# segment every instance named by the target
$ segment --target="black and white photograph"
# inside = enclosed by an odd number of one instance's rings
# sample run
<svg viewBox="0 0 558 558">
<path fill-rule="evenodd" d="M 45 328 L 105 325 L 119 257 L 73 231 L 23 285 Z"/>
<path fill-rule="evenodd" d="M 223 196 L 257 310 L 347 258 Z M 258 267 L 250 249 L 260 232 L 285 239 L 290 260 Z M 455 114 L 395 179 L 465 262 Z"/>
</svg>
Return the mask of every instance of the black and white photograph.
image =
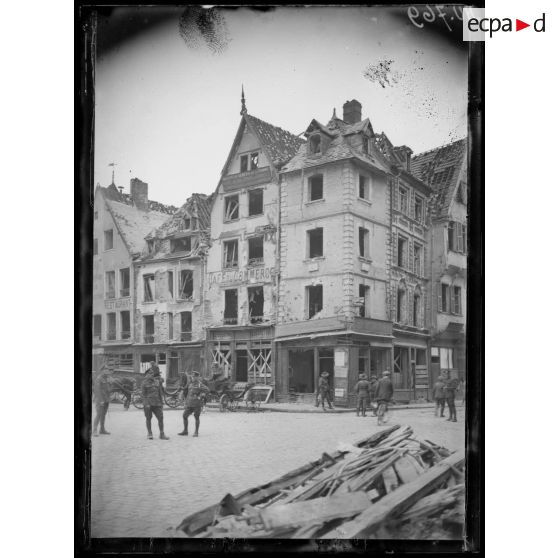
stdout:
<svg viewBox="0 0 558 558">
<path fill-rule="evenodd" d="M 474 105 L 484 58 L 462 36 L 463 6 L 418 4 L 394 6 L 89 6 L 81 13 L 84 60 L 81 66 L 85 153 L 80 161 L 81 308 L 79 381 L 83 411 L 78 426 L 86 453 L 82 485 L 83 521 L 88 548 L 128 549 L 126 541 L 163 538 L 173 544 L 204 542 L 204 552 L 235 551 L 234 540 L 256 545 L 270 539 L 305 541 L 307 551 L 325 548 L 342 553 L 348 540 L 382 541 L 383 549 L 467 552 L 478 550 L 482 326 L 479 312 L 480 202 L 480 117 Z"/>
</svg>

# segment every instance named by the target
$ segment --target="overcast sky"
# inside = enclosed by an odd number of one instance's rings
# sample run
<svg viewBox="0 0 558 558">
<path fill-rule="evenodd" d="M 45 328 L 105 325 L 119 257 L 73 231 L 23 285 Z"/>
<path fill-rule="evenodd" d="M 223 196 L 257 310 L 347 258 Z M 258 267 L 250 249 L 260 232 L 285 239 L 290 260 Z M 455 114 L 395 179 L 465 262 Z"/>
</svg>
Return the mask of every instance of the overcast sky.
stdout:
<svg viewBox="0 0 558 558">
<path fill-rule="evenodd" d="M 135 176 L 149 183 L 149 199 L 180 206 L 192 192 L 211 193 L 216 187 L 240 121 L 240 89 L 244 83 L 248 113 L 296 134 L 302 133 L 313 118 L 327 124 L 334 107 L 341 118 L 343 102 L 355 98 L 363 105 L 363 117 L 369 117 L 375 132 L 384 131 L 395 145 L 407 144 L 416 154 L 467 135 L 467 51 L 438 33 L 413 26 L 399 10 L 376 8 L 283 8 L 270 12 L 257 12 L 247 9 L 223 12 L 217 29 L 221 33 L 207 43 L 194 25 L 179 33 L 179 20 L 184 8 L 170 8 L 163 14 L 169 17 L 132 34 L 129 28 L 112 26 L 115 16 L 99 27 L 99 44 L 103 44 L 103 34 L 122 34 L 98 52 L 95 71 L 95 182 L 105 186 L 111 182 L 111 162 L 116 162 L 116 183 L 129 191 L 129 179 Z M 367 68 L 389 60 L 387 84 L 380 75 L 373 81 L 364 77 Z M 144 15 L 154 8 L 140 8 Z"/>
</svg>

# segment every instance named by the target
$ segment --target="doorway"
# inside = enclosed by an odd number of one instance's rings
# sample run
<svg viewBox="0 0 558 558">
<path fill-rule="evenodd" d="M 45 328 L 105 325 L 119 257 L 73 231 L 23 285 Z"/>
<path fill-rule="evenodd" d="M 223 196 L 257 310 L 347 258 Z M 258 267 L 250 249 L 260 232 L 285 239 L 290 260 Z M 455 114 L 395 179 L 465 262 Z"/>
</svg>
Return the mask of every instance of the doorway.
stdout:
<svg viewBox="0 0 558 558">
<path fill-rule="evenodd" d="M 236 354 L 235 381 L 240 382 L 248 382 L 248 354 L 247 350 L 236 350 Z"/>
<path fill-rule="evenodd" d="M 314 393 L 315 389 L 314 382 L 314 349 L 297 351 L 295 350 L 289 350 L 289 390 L 298 393 Z"/>
</svg>

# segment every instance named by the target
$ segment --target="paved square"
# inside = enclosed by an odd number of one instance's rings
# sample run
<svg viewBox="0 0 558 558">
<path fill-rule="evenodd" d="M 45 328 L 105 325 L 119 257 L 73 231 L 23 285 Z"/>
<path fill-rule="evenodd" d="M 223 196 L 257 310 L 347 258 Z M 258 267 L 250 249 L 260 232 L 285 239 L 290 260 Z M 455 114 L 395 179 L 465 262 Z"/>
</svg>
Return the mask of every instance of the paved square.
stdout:
<svg viewBox="0 0 558 558">
<path fill-rule="evenodd" d="M 200 438 L 176 436 L 182 428 L 182 411 L 165 409 L 165 432 L 171 439 L 167 441 L 159 440 L 155 419 L 153 426 L 155 440 L 147 440 L 143 412 L 133 408 L 125 412 L 120 405 L 111 405 L 106 424 L 111 435 L 92 438 L 92 537 L 159 537 L 167 527 L 176 527 L 186 515 L 218 501 L 227 493 L 235 494 L 243 490 L 271 480 L 328 452 L 335 450 L 339 442 L 352 442 L 380 430 L 374 417 L 356 417 L 353 413 L 334 414 L 261 412 L 257 413 L 206 411 L 201 415 Z M 409 424 L 419 438 L 426 438 L 454 450 L 464 447 L 463 407 L 457 407 L 459 423 L 448 422 L 443 418 L 435 418 L 433 409 L 398 410 L 391 413 L 390 424 Z"/>
</svg>

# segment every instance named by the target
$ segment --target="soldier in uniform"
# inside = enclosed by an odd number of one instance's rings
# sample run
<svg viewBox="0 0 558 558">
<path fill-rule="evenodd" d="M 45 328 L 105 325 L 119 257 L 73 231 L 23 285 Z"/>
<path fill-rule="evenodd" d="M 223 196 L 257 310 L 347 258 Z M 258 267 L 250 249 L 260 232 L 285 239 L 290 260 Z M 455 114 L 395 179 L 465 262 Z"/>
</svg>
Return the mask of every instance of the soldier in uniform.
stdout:
<svg viewBox="0 0 558 558">
<path fill-rule="evenodd" d="M 446 400 L 445 387 L 445 382 L 443 376 L 439 376 L 437 381 L 434 385 L 433 395 L 436 403 L 435 416 L 438 416 L 438 412 L 440 409 L 440 417 L 444 417 L 444 412 Z"/>
<path fill-rule="evenodd" d="M 110 433 L 105 428 L 105 419 L 109 406 L 111 393 L 110 372 L 106 365 L 103 365 L 100 373 L 94 383 L 94 393 L 96 409 L 96 415 L 94 419 L 93 432 L 93 436 L 98 436 L 97 430 L 100 422 L 100 434 L 109 435 Z"/>
<path fill-rule="evenodd" d="M 377 383 L 375 394 L 375 399 L 380 403 L 388 403 L 392 400 L 394 390 L 392 382 L 390 378 L 391 374 L 390 372 L 386 370 L 383 373 L 382 379 Z"/>
<path fill-rule="evenodd" d="M 322 407 L 325 411 L 325 402 L 326 398 L 330 409 L 334 409 L 331 402 L 330 388 L 329 383 L 327 379 L 329 375 L 329 372 L 322 371 L 318 386 L 319 397 L 321 401 Z"/>
<path fill-rule="evenodd" d="M 377 389 L 378 380 L 376 375 L 372 375 L 369 380 L 370 386 L 370 397 L 371 403 L 375 397 L 376 387 Z M 371 404 L 371 409 L 372 409 L 373 416 L 377 416 L 376 408 L 375 405 Z"/>
<path fill-rule="evenodd" d="M 198 437 L 199 433 L 200 417 L 202 402 L 201 396 L 204 391 L 209 391 L 208 389 L 201 381 L 199 372 L 195 371 L 192 374 L 193 378 L 187 387 L 185 393 L 185 410 L 183 414 L 183 418 L 184 430 L 177 435 L 186 436 L 188 435 L 188 417 L 192 414 L 194 414 L 195 422 L 195 431 L 193 435 L 194 437 Z"/>
<path fill-rule="evenodd" d="M 357 397 L 357 409 L 356 416 L 358 417 L 361 413 L 364 418 L 366 415 L 366 408 L 369 403 L 370 397 L 370 383 L 366 379 L 366 374 L 362 373 L 359 376 L 359 380 L 355 386 L 355 390 Z"/>
<path fill-rule="evenodd" d="M 160 434 L 160 439 L 166 440 L 170 439 L 164 434 L 163 409 L 163 404 L 164 400 L 162 383 L 164 383 L 160 375 L 160 371 L 155 362 L 151 362 L 151 366 L 146 375 L 141 387 L 142 394 L 148 434 L 148 439 L 153 439 L 151 424 L 151 420 L 153 415 L 157 418 Z"/>
<path fill-rule="evenodd" d="M 451 378 L 447 380 L 445 387 L 445 392 L 446 402 L 448 406 L 449 412 L 449 417 L 447 421 L 457 422 L 456 414 L 455 399 L 455 395 L 458 388 L 459 381 L 455 378 Z"/>
</svg>

